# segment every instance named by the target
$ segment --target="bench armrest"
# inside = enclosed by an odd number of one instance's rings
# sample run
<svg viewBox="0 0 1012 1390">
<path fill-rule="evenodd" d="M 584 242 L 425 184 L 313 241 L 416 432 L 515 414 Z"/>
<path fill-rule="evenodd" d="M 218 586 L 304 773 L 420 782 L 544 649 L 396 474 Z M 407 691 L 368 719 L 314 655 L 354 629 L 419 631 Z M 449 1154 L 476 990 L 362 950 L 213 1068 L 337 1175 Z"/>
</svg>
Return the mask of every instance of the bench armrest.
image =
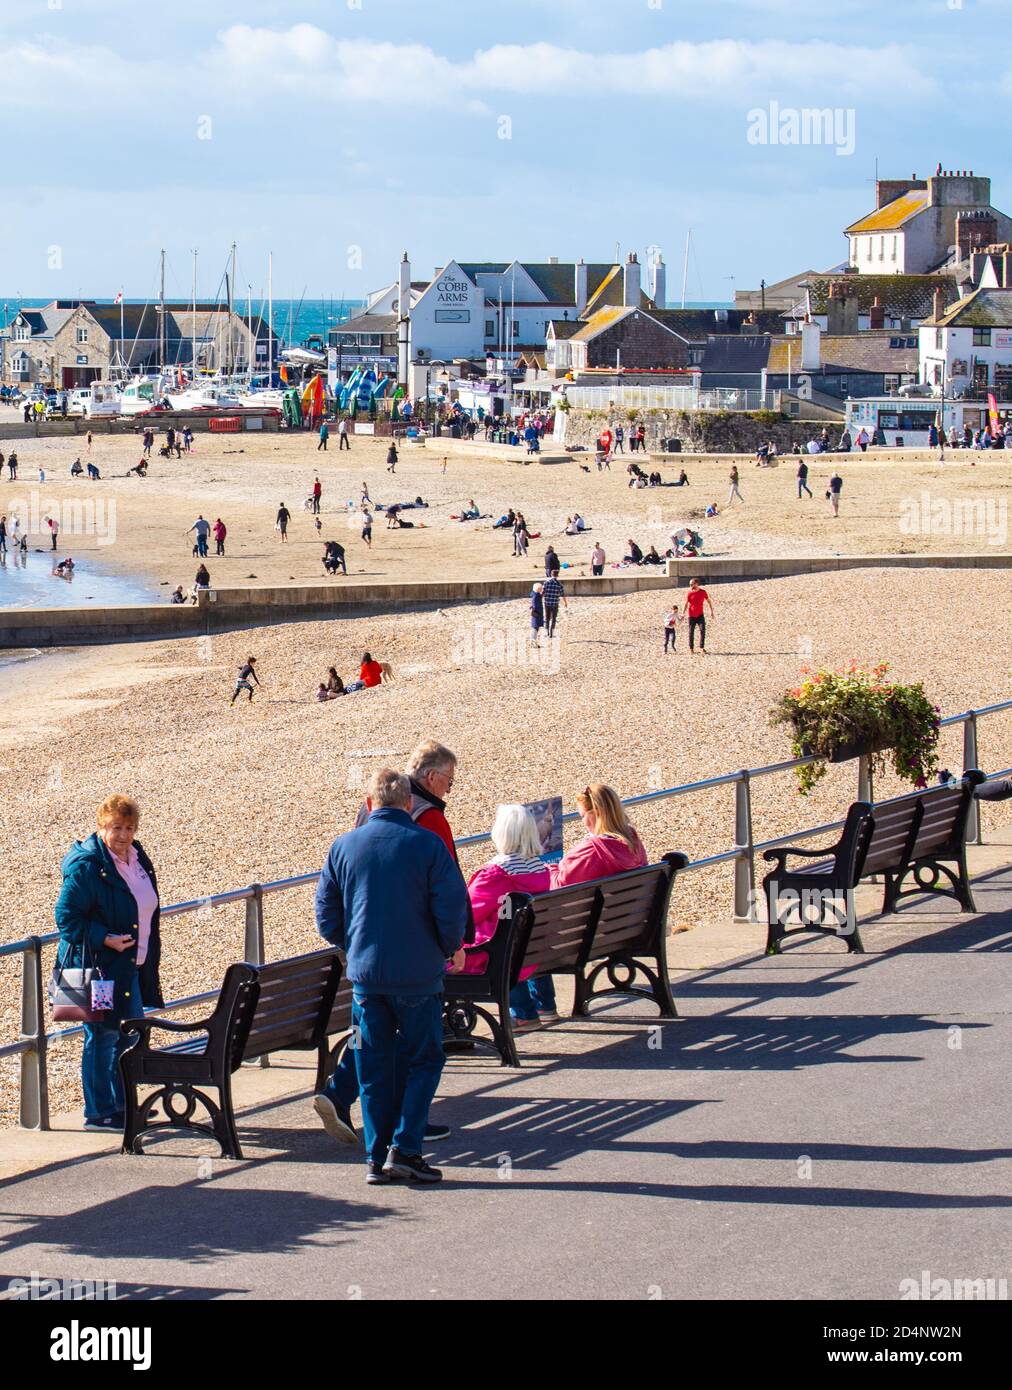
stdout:
<svg viewBox="0 0 1012 1390">
<path fill-rule="evenodd" d="M 125 1034 L 137 1033 L 145 1039 L 153 1028 L 167 1031 L 188 1032 L 209 1031 L 212 1019 L 205 1019 L 192 1022 L 175 1022 L 156 1016 L 140 1017 L 121 1020 L 120 1030 Z"/>
<path fill-rule="evenodd" d="M 827 858 L 831 856 L 835 858 L 840 846 L 840 842 L 834 845 L 815 850 L 808 850 L 793 846 L 788 846 L 766 850 L 763 855 L 764 860 L 775 864 L 782 871 L 785 867 L 785 861 L 789 855 L 815 859 Z"/>
</svg>

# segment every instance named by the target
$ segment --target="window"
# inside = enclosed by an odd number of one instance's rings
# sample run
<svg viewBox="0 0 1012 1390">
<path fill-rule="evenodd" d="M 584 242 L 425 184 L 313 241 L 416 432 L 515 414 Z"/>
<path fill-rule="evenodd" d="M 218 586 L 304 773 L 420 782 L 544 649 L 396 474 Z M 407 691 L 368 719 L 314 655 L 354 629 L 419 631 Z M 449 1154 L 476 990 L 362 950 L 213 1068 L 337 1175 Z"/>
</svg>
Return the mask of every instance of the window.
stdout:
<svg viewBox="0 0 1012 1390">
<path fill-rule="evenodd" d="M 986 346 L 991 346 L 991 328 L 973 328 L 973 346 L 977 347 Z"/>
<path fill-rule="evenodd" d="M 485 338 L 495 338 L 495 320 L 485 320 Z"/>
<path fill-rule="evenodd" d="M 78 344 L 84 344 L 88 343 L 89 331 L 87 327 L 78 327 L 76 330 L 76 340 Z"/>
<path fill-rule="evenodd" d="M 891 258 L 894 262 L 897 258 L 898 240 L 897 235 L 892 237 L 892 249 Z"/>
<path fill-rule="evenodd" d="M 900 383 L 900 379 L 899 374 L 885 374 L 884 379 L 884 389 L 887 394 L 891 394 L 896 391 Z"/>
<path fill-rule="evenodd" d="M 943 350 L 943 329 L 936 329 L 935 336 L 935 350 Z"/>
<path fill-rule="evenodd" d="M 515 341 L 520 335 L 520 325 L 519 321 L 512 321 L 512 336 Z"/>
<path fill-rule="evenodd" d="M 23 342 L 30 340 L 30 328 L 24 324 L 15 325 L 13 332 L 13 337 L 14 341 Z"/>
</svg>

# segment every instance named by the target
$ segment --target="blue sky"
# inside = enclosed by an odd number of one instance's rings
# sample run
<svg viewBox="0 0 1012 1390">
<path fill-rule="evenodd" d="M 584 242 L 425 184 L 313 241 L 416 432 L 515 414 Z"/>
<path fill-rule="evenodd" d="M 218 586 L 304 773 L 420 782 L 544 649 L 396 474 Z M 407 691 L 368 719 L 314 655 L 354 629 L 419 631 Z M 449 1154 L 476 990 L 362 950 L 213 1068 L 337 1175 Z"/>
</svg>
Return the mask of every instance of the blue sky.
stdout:
<svg viewBox="0 0 1012 1390">
<path fill-rule="evenodd" d="M 239 242 L 239 285 L 264 290 L 267 249 L 274 252 L 276 296 L 358 297 L 392 279 L 401 250 L 409 249 L 418 279 L 448 259 L 611 259 L 616 251 L 661 246 L 669 265 L 669 298 L 679 294 L 686 229 L 694 230 L 687 297 L 707 300 L 845 257 L 842 228 L 871 207 L 876 156 L 882 176 L 926 175 L 938 164 L 992 175 L 994 203 L 1012 212 L 1012 176 L 1000 155 L 1012 82 L 1012 0 L 838 0 L 818 11 L 793 0 L 595 0 L 294 0 L 284 7 L 264 0 L 174 0 L 170 6 L 98 0 L 40 0 L 0 12 L 4 62 L 0 109 L 8 149 L 17 148 L 4 202 L 2 292 L 146 296 L 156 290 L 159 247 L 167 247 L 170 294 L 189 295 L 191 248 L 199 249 L 200 291 L 214 294 L 232 240 Z M 839 107 L 853 124 L 854 149 L 749 143 L 749 112 Z"/>
</svg>

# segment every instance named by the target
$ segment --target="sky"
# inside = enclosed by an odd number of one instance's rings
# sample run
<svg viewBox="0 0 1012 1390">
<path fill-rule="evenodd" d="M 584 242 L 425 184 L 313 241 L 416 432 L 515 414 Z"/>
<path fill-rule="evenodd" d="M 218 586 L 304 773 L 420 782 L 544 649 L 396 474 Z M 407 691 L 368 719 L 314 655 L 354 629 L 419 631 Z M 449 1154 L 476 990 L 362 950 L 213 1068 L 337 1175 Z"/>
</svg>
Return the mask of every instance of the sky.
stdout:
<svg viewBox="0 0 1012 1390">
<path fill-rule="evenodd" d="M 692 230 L 686 289 L 689 300 L 729 300 L 737 290 L 845 260 L 843 228 L 873 207 L 876 159 L 881 177 L 925 176 L 938 165 L 992 175 L 994 204 L 1012 213 L 1004 115 L 1012 90 L 1012 0 L 840 0 L 818 7 L 777 0 L 384 0 L 180 0 L 152 7 L 133 0 L 32 0 L 0 10 L 0 119 L 10 153 L 0 236 L 0 289 L 5 297 L 155 295 L 160 248 L 167 250 L 167 294 L 189 298 L 194 249 L 201 297 L 216 295 L 232 241 L 238 243 L 238 292 L 264 293 L 269 252 L 273 252 L 275 297 L 357 298 L 392 281 L 406 249 L 418 280 L 449 260 L 607 260 L 659 246 L 668 265 L 668 300 L 680 298 L 687 232 Z M 808 144 L 787 142 L 806 108 L 833 113 Z"/>
</svg>

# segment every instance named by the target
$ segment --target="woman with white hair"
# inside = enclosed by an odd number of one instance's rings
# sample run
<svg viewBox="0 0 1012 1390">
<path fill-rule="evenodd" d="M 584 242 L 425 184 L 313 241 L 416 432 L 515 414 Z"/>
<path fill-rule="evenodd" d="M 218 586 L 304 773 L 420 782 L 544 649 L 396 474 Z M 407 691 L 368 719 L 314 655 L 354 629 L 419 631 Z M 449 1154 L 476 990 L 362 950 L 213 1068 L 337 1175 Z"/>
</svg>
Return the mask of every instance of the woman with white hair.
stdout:
<svg viewBox="0 0 1012 1390">
<path fill-rule="evenodd" d="M 465 960 L 461 973 L 478 974 L 486 967 L 487 953 L 481 949 L 495 934 L 501 906 L 507 894 L 514 891 L 535 894 L 546 892 L 550 887 L 550 872 L 542 857 L 542 846 L 535 819 L 527 808 L 519 804 L 505 804 L 498 807 L 490 837 L 498 854 L 474 874 L 467 884 L 475 923 L 474 941 L 465 946 Z M 539 1029 L 543 1022 L 554 1022 L 558 1019 L 553 981 L 549 975 L 528 981 L 521 971 L 521 979 L 509 996 L 516 1032 Z"/>
</svg>

